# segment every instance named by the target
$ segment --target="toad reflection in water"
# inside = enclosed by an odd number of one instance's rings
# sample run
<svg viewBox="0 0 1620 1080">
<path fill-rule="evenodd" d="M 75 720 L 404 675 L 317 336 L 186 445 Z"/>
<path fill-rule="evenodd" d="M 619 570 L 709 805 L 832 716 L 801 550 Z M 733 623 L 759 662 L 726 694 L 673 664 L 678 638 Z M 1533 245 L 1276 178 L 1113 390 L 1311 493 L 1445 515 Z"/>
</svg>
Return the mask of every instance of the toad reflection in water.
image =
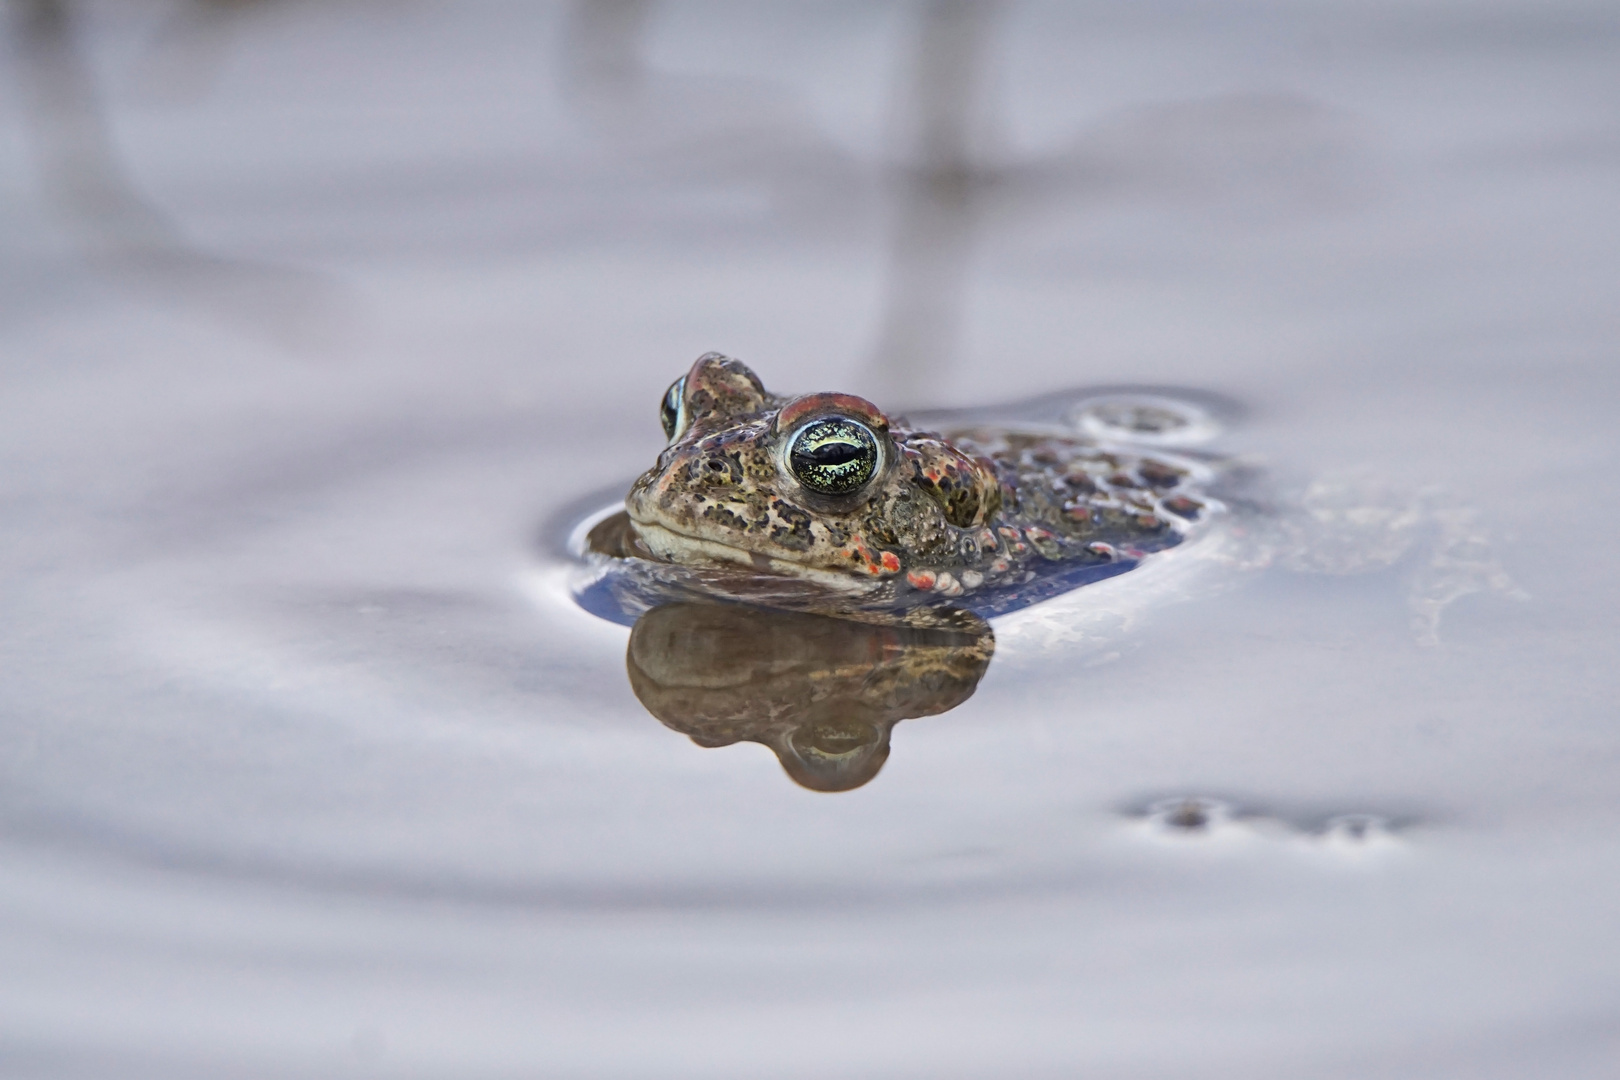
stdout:
<svg viewBox="0 0 1620 1080">
<path fill-rule="evenodd" d="M 724 603 L 676 602 L 648 610 L 633 627 L 627 655 L 629 678 L 637 697 L 656 718 L 706 748 L 753 740 L 772 749 L 791 778 L 808 789 L 830 792 L 854 789 L 874 778 L 888 757 L 892 727 L 901 720 L 947 712 L 971 697 L 994 652 L 994 637 L 986 621 L 966 611 L 935 610 L 928 626 L 860 622 L 809 613 L 776 611 Z"/>
</svg>

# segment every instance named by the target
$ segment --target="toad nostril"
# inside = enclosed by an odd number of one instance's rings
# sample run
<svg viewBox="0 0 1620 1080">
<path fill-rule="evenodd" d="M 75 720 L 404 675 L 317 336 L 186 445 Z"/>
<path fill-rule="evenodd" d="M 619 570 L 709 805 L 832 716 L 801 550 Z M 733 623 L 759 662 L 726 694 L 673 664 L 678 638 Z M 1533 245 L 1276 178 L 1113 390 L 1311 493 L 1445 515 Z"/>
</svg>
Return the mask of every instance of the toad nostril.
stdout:
<svg viewBox="0 0 1620 1080">
<path fill-rule="evenodd" d="M 733 481 L 732 466 L 721 456 L 710 456 L 693 463 L 691 475 L 696 482 L 712 485 L 730 485 Z"/>
</svg>

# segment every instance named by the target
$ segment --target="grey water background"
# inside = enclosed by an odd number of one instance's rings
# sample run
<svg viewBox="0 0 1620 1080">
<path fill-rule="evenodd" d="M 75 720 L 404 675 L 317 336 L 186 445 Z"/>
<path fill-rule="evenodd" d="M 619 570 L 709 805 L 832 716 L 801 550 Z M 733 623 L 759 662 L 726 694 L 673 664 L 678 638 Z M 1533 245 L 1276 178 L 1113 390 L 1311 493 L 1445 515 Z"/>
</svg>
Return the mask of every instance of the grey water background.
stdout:
<svg viewBox="0 0 1620 1080">
<path fill-rule="evenodd" d="M 1620 738 L 1616 715 L 1620 12 L 1581 3 L 567 4 L 13 3 L 7 6 L 0 117 L 0 1071 L 9 1076 L 1612 1077 L 1620 1067 Z M 625 683 L 625 629 L 579 612 L 547 538 L 559 512 L 622 485 L 653 460 L 661 390 L 705 349 L 746 358 L 774 388 L 851 390 L 895 408 L 987 404 L 1100 383 L 1189 386 L 1245 404 L 1219 446 L 1263 468 L 1274 497 L 1271 531 L 1232 533 L 997 625 L 998 654 L 976 696 L 952 713 L 902 723 L 884 773 L 858 792 L 820 796 L 792 786 L 762 746 L 702 750 L 648 717 Z M 1181 829 L 1185 799 L 1210 820 Z"/>
</svg>

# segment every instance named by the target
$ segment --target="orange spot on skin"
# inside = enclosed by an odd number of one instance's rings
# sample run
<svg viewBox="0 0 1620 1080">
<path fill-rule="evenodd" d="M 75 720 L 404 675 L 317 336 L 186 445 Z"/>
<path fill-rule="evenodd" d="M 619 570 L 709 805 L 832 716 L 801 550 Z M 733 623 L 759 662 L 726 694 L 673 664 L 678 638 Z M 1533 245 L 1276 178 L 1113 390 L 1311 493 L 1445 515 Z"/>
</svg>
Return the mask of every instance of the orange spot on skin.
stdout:
<svg viewBox="0 0 1620 1080">
<path fill-rule="evenodd" d="M 1009 542 L 1010 550 L 1015 554 L 1021 554 L 1027 551 L 1028 547 L 1023 541 L 1023 536 L 1018 529 L 1004 526 L 998 529 L 1001 535 Z"/>
<path fill-rule="evenodd" d="M 935 574 L 931 571 L 919 570 L 908 572 L 906 576 L 907 580 L 913 587 L 923 591 L 932 591 L 937 581 Z"/>
<path fill-rule="evenodd" d="M 881 552 L 879 557 L 875 558 L 862 537 L 857 536 L 852 538 L 848 546 L 840 552 L 850 558 L 857 558 L 865 564 L 863 568 L 864 572 L 871 576 L 879 576 L 886 571 L 892 573 L 899 570 L 899 559 L 890 552 Z"/>
</svg>

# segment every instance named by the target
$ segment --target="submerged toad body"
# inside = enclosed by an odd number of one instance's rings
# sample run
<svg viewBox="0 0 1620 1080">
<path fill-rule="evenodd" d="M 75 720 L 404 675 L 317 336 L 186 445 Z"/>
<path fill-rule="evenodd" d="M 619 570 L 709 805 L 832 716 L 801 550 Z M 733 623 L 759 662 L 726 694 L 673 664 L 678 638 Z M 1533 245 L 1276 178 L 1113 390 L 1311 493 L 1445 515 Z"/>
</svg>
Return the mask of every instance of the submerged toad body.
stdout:
<svg viewBox="0 0 1620 1080">
<path fill-rule="evenodd" d="M 1176 544 L 1206 506 L 1189 492 L 1190 463 L 1123 451 L 1078 437 L 980 428 L 941 432 L 916 430 L 861 398 L 834 392 L 787 398 L 768 393 L 753 372 L 738 360 L 710 353 L 667 390 L 661 409 L 669 441 L 654 467 L 636 481 L 625 502 L 637 548 L 661 561 L 698 566 L 738 564 L 758 572 L 788 576 L 898 603 L 985 593 L 1076 570 L 1123 570 L 1147 553 Z"/>
</svg>

